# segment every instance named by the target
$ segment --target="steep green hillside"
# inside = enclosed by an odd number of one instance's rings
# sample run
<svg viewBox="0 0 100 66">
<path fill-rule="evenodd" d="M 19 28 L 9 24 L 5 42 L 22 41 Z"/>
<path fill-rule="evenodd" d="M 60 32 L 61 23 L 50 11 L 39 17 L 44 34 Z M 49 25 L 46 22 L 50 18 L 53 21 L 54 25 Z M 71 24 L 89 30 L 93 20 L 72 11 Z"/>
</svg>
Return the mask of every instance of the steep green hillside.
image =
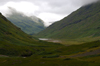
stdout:
<svg viewBox="0 0 100 66">
<path fill-rule="evenodd" d="M 35 53 L 39 52 L 44 51 L 44 49 L 43 51 L 44 47 L 53 47 L 51 49 L 55 48 L 59 46 L 63 46 L 59 44 L 55 44 L 41 41 L 38 40 L 33 37 L 31 37 L 31 36 L 26 34 L 19 28 L 14 25 L 9 21 L 0 13 L 0 54 L 2 55 L 6 55 L 11 56 L 9 55 L 14 56 L 29 56 Z"/>
<path fill-rule="evenodd" d="M 11 7 L 11 12 L 12 14 L 7 15 L 7 19 L 9 20 L 14 24 L 20 28 L 21 28 L 21 31 L 22 29 L 25 33 L 30 34 L 35 34 L 39 32 L 44 29 L 45 29 L 45 27 L 43 23 L 44 23 L 42 20 L 34 16 L 29 17 L 24 15 L 25 14 L 23 14 L 19 12 L 18 12 L 12 8 Z"/>
<path fill-rule="evenodd" d="M 96 3 L 90 4 L 82 7 L 77 10 L 76 11 L 72 13 L 68 16 L 61 20 L 53 24 L 46 29 L 36 35 L 39 37 L 47 38 L 62 39 L 74 39 L 78 38 L 91 37 L 96 37 L 100 36 L 100 2 L 98 2 Z"/>
</svg>

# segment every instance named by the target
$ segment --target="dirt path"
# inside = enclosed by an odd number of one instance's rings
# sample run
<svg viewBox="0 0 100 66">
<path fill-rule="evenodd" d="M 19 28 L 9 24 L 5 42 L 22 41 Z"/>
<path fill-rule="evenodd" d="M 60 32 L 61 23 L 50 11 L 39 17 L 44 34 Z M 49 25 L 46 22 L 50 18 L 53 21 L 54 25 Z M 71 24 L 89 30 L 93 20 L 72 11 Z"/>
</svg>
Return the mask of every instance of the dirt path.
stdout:
<svg viewBox="0 0 100 66">
<path fill-rule="evenodd" d="M 100 54 L 100 49 L 98 49 L 93 51 L 92 51 L 80 54 L 71 56 L 69 57 L 80 57 L 92 55 Z"/>
<path fill-rule="evenodd" d="M 10 57 L 8 56 L 4 55 L 0 55 L 0 57 Z"/>
</svg>

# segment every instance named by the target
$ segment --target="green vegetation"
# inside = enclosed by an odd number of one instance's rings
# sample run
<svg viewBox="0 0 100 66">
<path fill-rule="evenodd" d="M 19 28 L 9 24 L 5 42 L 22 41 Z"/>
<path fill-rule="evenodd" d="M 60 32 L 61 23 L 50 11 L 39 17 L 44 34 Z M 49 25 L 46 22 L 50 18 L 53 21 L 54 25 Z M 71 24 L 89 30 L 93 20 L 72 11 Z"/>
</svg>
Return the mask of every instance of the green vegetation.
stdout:
<svg viewBox="0 0 100 66">
<path fill-rule="evenodd" d="M 100 7 L 100 2 L 98 2 L 96 3 L 90 4 L 82 7 L 77 10 L 76 11 L 72 13 L 68 16 L 61 20 L 53 24 L 44 30 L 37 34 L 37 37 L 46 38 L 56 39 L 60 40 L 58 39 L 62 40 L 60 39 L 64 40 L 68 40 L 71 39 L 69 40 L 75 39 L 73 40 L 78 39 L 79 39 L 79 40 L 84 38 L 87 42 L 87 38 L 91 39 L 95 37 L 95 38 L 100 36 L 100 17 L 99 19 L 100 15 L 100 9 L 99 5 Z"/>
<path fill-rule="evenodd" d="M 47 42 L 39 40 L 36 38 L 24 33 L 22 30 L 14 25 L 9 21 L 0 13 L 0 66 L 100 66 L 100 40 L 95 41 L 94 42 L 91 38 L 92 42 L 83 43 L 83 44 L 75 45 L 67 44 L 69 45 L 64 45 L 57 43 Z M 84 39 L 89 40 L 88 39 L 88 36 L 87 39 L 86 38 L 82 38 L 80 41 Z M 97 37 L 93 39 L 98 39 Z M 80 38 L 76 39 L 77 40 Z"/>
<path fill-rule="evenodd" d="M 7 19 L 9 20 L 15 25 L 20 28 L 21 28 L 21 30 L 28 34 L 32 35 L 37 33 L 43 30 L 44 28 L 45 30 L 45 27 L 43 23 L 44 23 L 42 20 L 34 16 L 29 17 L 25 15 L 22 13 L 18 12 L 12 8 L 11 9 L 10 7 L 11 11 L 12 14 L 7 15 Z"/>
<path fill-rule="evenodd" d="M 21 48 L 20 48 L 16 47 L 19 46 L 17 44 L 15 49 L 15 46 L 14 48 L 13 50 L 14 50 L 17 49 L 19 53 L 19 54 L 23 52 L 25 52 L 25 50 L 29 50 L 30 47 L 30 49 L 33 53 L 34 50 L 34 54 L 33 54 L 30 56 L 25 56 L 27 53 L 23 55 L 19 56 L 15 56 L 12 54 L 14 56 L 10 56 L 6 54 L 6 55 L 10 57 L 1 56 L 0 59 L 0 65 L 3 66 L 28 66 L 28 65 L 32 66 L 36 65 L 34 66 L 100 66 L 100 51 L 97 52 L 97 50 L 100 50 L 100 41 L 97 41 L 86 43 L 79 45 L 64 46 L 59 44 L 50 43 L 41 41 L 38 42 L 40 42 L 48 44 L 47 46 L 30 46 L 32 45 L 21 47 L 20 45 Z M 10 47 L 13 47 L 12 44 L 9 48 L 8 46 L 9 49 L 8 50 L 10 49 Z M 25 49 L 24 47 L 29 47 L 29 48 Z M 11 51 L 12 51 L 11 49 L 10 52 Z"/>
<path fill-rule="evenodd" d="M 47 48 L 44 49 L 44 47 L 48 47 L 47 49 L 51 48 L 50 47 L 55 48 L 53 47 L 63 46 L 59 44 L 54 44 L 49 42 L 48 44 L 48 42 L 44 42 L 36 39 L 37 38 L 31 37 L 31 36 L 26 34 L 22 31 L 21 30 L 21 29 L 17 27 L 10 22 L 3 16 L 2 15 L 1 13 L 0 16 L 0 54 L 10 56 L 30 56 L 34 54 L 38 51 L 38 52 L 43 51 Z"/>
</svg>

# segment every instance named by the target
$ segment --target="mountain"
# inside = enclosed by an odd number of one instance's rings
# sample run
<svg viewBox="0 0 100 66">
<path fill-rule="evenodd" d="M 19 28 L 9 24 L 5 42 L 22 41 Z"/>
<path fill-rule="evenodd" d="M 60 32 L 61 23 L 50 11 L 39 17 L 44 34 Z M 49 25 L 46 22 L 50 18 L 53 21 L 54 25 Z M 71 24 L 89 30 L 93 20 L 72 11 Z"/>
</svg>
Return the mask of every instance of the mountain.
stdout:
<svg viewBox="0 0 100 66">
<path fill-rule="evenodd" d="M 25 33 L 19 28 L 14 25 L 9 21 L 0 13 L 0 66 L 100 66 L 100 41 L 95 41 L 82 44 L 78 45 L 70 45 L 68 46 L 62 45 L 58 43 L 45 42 L 40 40 L 36 39 L 33 37 Z"/>
<path fill-rule="evenodd" d="M 99 37 L 100 35 L 100 2 L 95 2 L 97 3 L 88 4 L 90 5 L 83 6 L 77 10 L 72 13 L 68 16 L 61 20 L 55 23 L 54 23 L 50 26 L 44 30 L 37 34 L 38 37 L 45 38 L 62 39 L 78 39 L 88 37 L 92 37 L 90 38 L 95 37 Z"/>
<path fill-rule="evenodd" d="M 10 8 L 11 14 L 9 14 L 7 15 L 7 19 L 17 26 L 17 27 L 21 28 L 21 31 L 22 29 L 25 33 L 30 34 L 35 34 L 45 29 L 44 23 L 42 19 L 41 21 L 41 19 L 34 16 L 30 16 L 30 17 L 25 15 L 22 13 L 17 11 L 12 8 Z"/>
<path fill-rule="evenodd" d="M 19 28 L 14 25 L 8 20 L 7 21 L 7 17 L 6 19 L 0 12 L 0 55 L 15 56 L 23 56 L 21 57 L 26 56 L 30 56 L 34 54 L 35 53 L 40 52 L 45 50 L 41 50 L 45 48 L 43 47 L 49 47 L 50 49 L 50 45 L 52 48 L 52 46 L 56 47 L 57 46 L 62 46 L 59 44 L 57 44 L 45 42 L 41 41 L 36 38 L 29 35 L 25 33 Z"/>
<path fill-rule="evenodd" d="M 23 55 L 23 53 L 22 51 L 25 51 L 23 50 L 27 48 L 25 47 L 18 46 L 21 45 L 30 45 L 28 44 L 32 42 L 33 41 L 37 41 L 34 39 L 32 39 L 32 37 L 26 34 L 22 31 L 21 30 L 20 28 L 19 28 L 14 25 L 9 21 L 0 13 L 0 54 L 3 55 L 1 54 L 6 55 L 10 55 L 19 56 Z M 30 50 L 28 48 L 27 50 L 30 52 Z M 20 53 L 21 51 L 22 53 Z M 30 54 L 32 53 L 28 53 Z M 21 49 L 22 48 L 24 49 Z"/>
</svg>

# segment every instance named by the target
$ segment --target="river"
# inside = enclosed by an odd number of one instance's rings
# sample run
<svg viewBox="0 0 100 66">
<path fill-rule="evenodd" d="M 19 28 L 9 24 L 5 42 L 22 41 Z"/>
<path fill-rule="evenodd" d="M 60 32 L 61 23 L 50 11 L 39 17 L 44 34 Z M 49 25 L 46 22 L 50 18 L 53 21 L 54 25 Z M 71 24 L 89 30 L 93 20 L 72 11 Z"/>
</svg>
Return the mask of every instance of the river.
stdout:
<svg viewBox="0 0 100 66">
<path fill-rule="evenodd" d="M 53 39 L 45 38 L 39 38 L 39 40 L 48 41 L 49 42 L 60 43 L 61 41 Z"/>
</svg>

